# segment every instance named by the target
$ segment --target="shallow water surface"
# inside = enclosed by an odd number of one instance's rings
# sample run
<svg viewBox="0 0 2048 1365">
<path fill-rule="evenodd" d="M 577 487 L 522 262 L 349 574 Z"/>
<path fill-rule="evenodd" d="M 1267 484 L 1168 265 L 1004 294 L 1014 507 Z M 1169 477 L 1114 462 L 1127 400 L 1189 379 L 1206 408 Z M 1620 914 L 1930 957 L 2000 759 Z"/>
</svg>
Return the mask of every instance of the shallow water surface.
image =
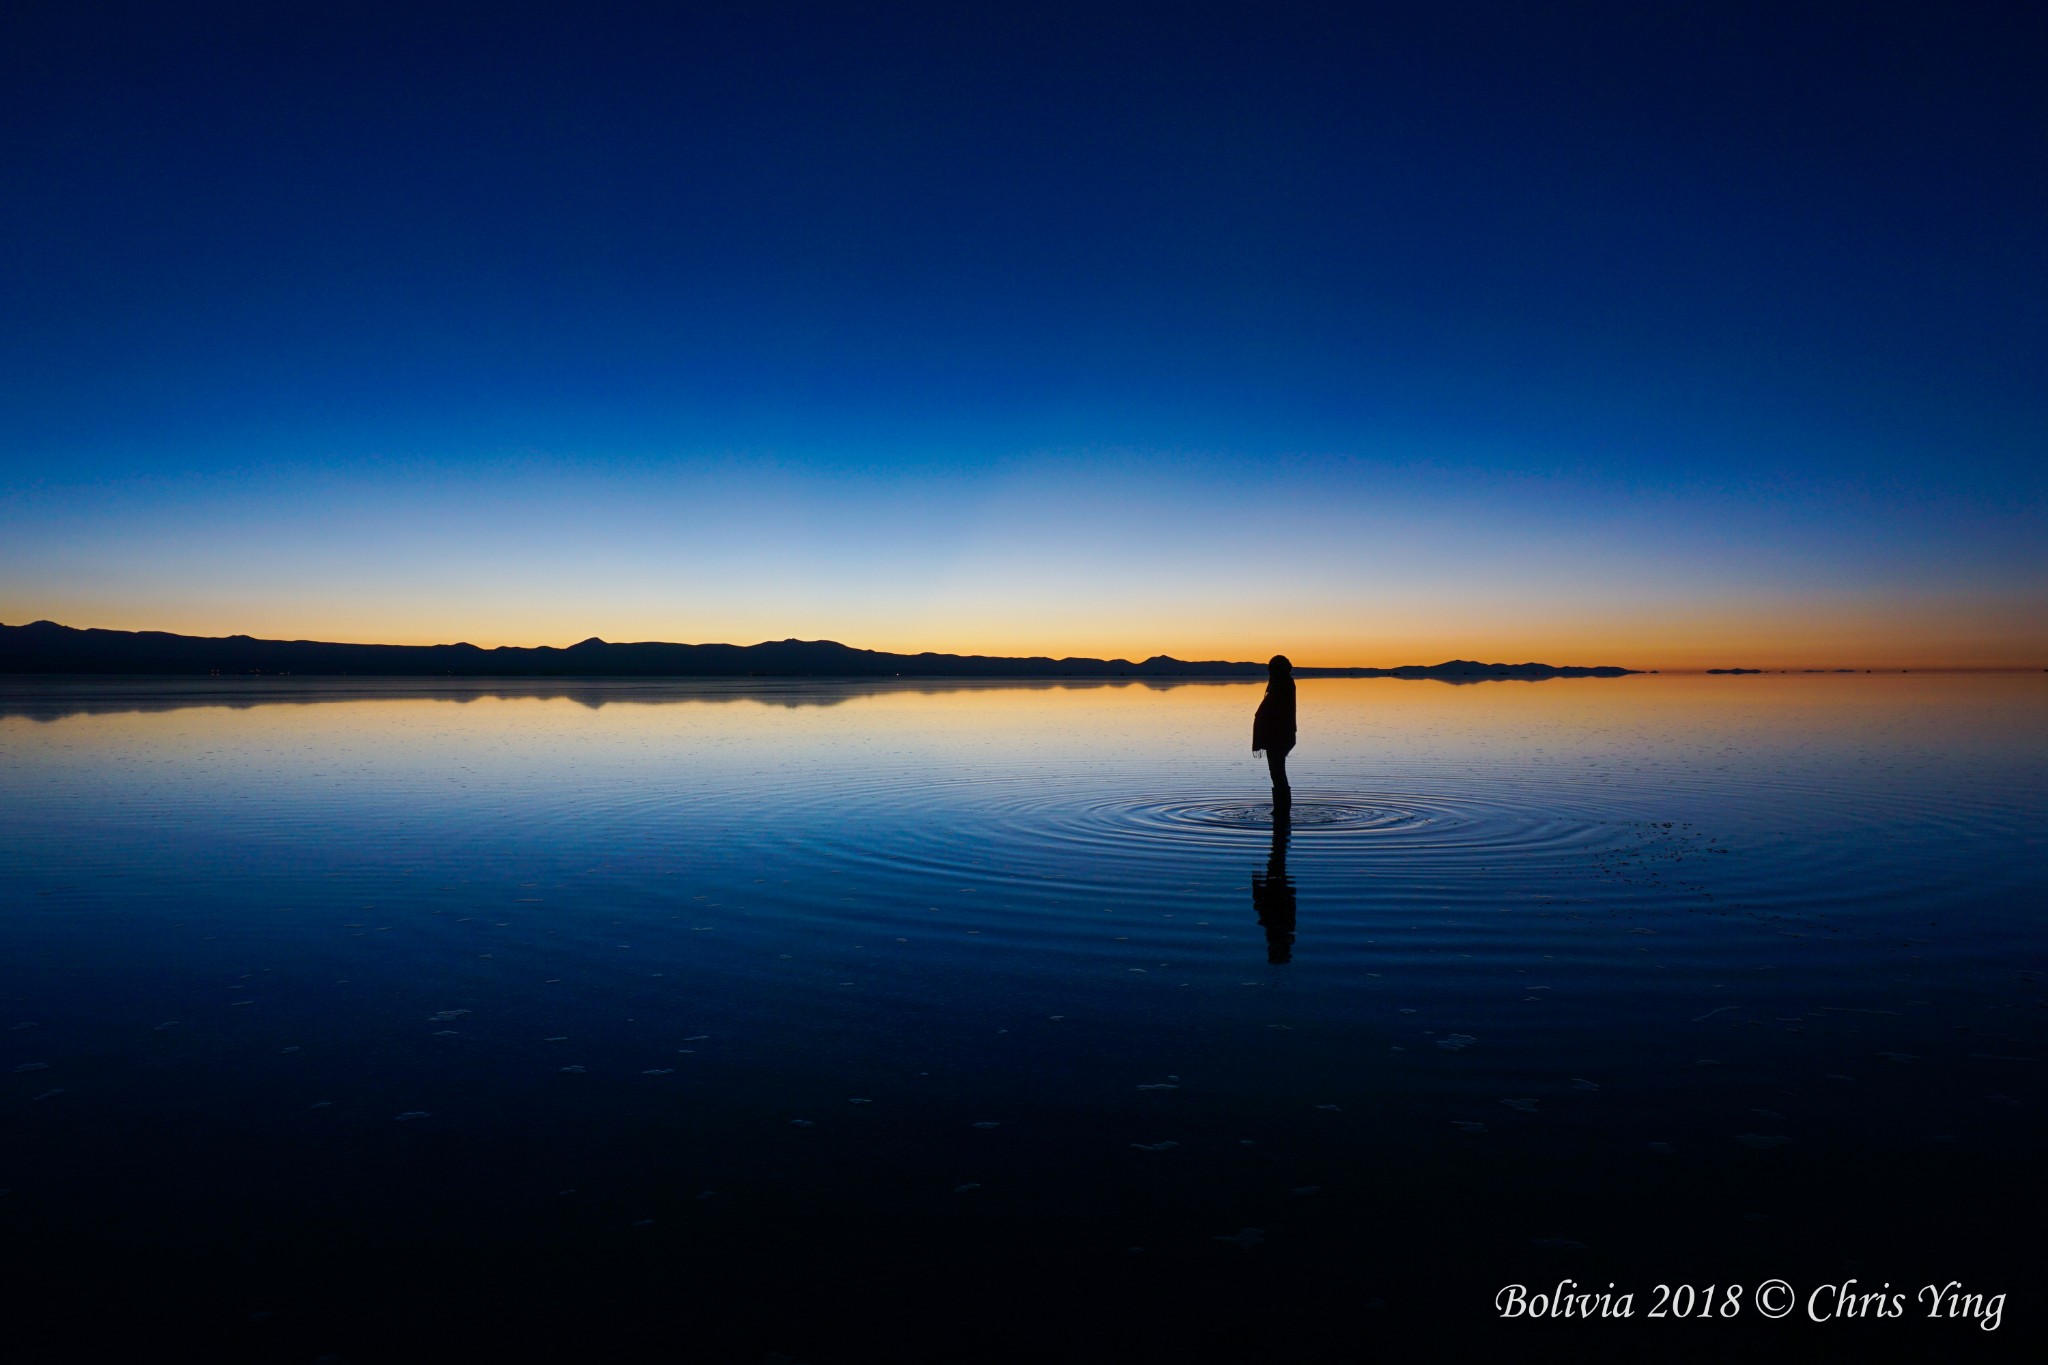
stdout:
<svg viewBox="0 0 2048 1365">
<path fill-rule="evenodd" d="M 2041 1258 L 2022 1216 L 2041 1133 L 2043 828 L 2048 692 L 2041 675 L 1775 675 L 1482 682 L 1303 680 L 1292 820 L 1277 826 L 1248 739 L 1257 686 L 578 682 L 483 687 L 360 680 L 16 680 L 0 684 L 0 1037 L 0 1232 L 38 1323 L 87 1338 L 111 1298 L 151 1341 L 201 1343 L 224 1359 L 448 1359 L 491 1341 L 615 1359 L 1145 1361 L 1276 1351 L 1285 1359 L 1355 1359 L 1376 1344 L 1589 1340 L 1674 1351 L 1651 1323 L 1498 1323 L 1492 1304 L 1507 1283 L 1634 1288 L 1639 1318 L 1656 1283 L 1950 1282 L 2013 1295 L 1995 1339 L 1974 1321 L 1833 1322 L 1829 1341 L 1961 1350 L 2038 1327 Z M 1810 1351 L 1823 1325 L 1749 1315 L 1686 1327 L 1702 1350 Z"/>
</svg>

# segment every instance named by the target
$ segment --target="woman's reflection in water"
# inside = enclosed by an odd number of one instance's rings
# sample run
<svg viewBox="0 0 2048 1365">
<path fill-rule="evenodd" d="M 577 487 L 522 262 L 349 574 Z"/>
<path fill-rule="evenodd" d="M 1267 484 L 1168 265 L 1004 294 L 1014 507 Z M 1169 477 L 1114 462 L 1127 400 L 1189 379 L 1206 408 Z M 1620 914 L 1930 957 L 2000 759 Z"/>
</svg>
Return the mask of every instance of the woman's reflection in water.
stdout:
<svg viewBox="0 0 2048 1365">
<path fill-rule="evenodd" d="M 1253 874 L 1252 899 L 1259 923 L 1265 931 L 1269 964 L 1283 964 L 1290 961 L 1296 926 L 1296 890 L 1286 868 L 1286 854 L 1291 822 L 1287 808 L 1276 806 L 1269 858 L 1265 872 Z"/>
</svg>

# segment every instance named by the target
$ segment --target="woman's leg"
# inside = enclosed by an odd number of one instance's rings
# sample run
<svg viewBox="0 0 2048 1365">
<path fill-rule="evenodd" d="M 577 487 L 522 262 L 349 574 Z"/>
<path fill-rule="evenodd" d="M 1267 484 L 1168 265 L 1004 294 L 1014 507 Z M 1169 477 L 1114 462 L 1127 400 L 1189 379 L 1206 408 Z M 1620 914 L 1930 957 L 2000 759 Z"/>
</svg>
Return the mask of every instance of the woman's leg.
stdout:
<svg viewBox="0 0 2048 1365">
<path fill-rule="evenodd" d="M 1282 808 L 1291 806 L 1291 790 L 1285 770 L 1286 752 L 1269 749 L 1266 755 L 1273 787 L 1274 803 L 1276 807 Z"/>
</svg>

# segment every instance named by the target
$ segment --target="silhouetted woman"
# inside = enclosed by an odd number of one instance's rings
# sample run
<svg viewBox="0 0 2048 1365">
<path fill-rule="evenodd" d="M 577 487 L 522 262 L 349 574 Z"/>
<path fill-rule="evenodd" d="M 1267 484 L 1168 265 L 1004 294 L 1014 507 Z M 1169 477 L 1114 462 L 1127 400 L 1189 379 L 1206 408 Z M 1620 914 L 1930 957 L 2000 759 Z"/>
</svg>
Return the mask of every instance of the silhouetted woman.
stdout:
<svg viewBox="0 0 2048 1365">
<path fill-rule="evenodd" d="M 1255 714 L 1252 742 L 1254 752 L 1264 751 L 1272 780 L 1275 811 L 1282 812 L 1291 809 L 1291 791 L 1285 770 L 1286 754 L 1294 747 L 1296 735 L 1295 686 L 1290 659 L 1283 655 L 1276 655 L 1269 662 L 1269 680 L 1266 692 Z"/>
</svg>

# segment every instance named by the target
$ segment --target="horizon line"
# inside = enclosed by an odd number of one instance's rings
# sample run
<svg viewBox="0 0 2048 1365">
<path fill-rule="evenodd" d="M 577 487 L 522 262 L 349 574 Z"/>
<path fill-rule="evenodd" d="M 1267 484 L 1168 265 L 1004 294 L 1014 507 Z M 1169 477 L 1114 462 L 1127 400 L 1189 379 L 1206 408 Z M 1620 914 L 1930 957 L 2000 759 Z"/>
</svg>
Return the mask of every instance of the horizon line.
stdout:
<svg viewBox="0 0 2048 1365">
<path fill-rule="evenodd" d="M 827 645 L 861 653 L 899 656 L 1058 662 L 1091 662 L 1137 666 L 1158 660 L 1181 664 L 1215 663 L 1234 667 L 1261 666 L 1262 660 L 1187 659 L 1160 651 L 1139 657 L 1082 655 L 965 653 L 940 649 L 901 650 L 875 649 L 824 637 L 806 640 L 799 637 L 769 638 L 744 645 L 726 641 L 608 640 L 592 635 L 567 645 L 500 644 L 483 647 L 465 640 L 419 643 L 256 636 L 241 632 L 222 635 L 191 635 L 168 630 L 69 626 L 45 617 L 14 627 L 0 620 L 0 629 L 26 629 L 42 626 L 71 631 L 126 635 L 159 635 L 185 639 L 370 648 L 474 650 L 481 654 L 503 651 L 546 651 L 565 653 L 584 646 L 749 649 L 771 645 Z M 1842 663 L 1824 664 L 1750 663 L 1684 664 L 1645 668 L 1622 665 L 1562 665 L 1558 667 L 1615 667 L 1639 674 L 1808 673 L 2003 673 L 2048 672 L 2048 665 L 2033 663 L 1980 664 L 1942 663 Z M 1294 662 L 1296 670 L 1345 671 L 1433 668 L 1454 662 L 1478 662 L 1485 651 L 1462 652 L 1436 664 L 1333 664 Z"/>
</svg>

